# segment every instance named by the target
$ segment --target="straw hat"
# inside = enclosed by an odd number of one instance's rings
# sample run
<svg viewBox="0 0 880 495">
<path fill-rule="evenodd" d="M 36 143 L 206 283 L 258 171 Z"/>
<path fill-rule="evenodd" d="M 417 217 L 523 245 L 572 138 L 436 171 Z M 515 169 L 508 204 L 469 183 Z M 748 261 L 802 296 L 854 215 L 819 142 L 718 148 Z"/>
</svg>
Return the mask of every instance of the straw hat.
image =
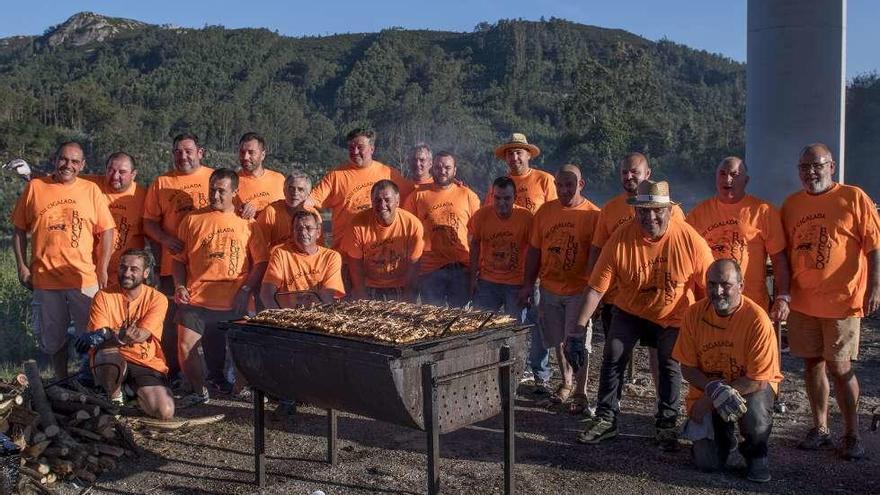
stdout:
<svg viewBox="0 0 880 495">
<path fill-rule="evenodd" d="M 677 205 L 679 204 L 670 200 L 669 184 L 665 181 L 656 182 L 648 180 L 644 180 L 638 185 L 637 194 L 627 199 L 627 203 L 633 207 L 654 208 Z"/>
<path fill-rule="evenodd" d="M 525 135 L 521 133 L 513 133 L 508 141 L 495 149 L 495 155 L 499 160 L 504 160 L 508 149 L 524 149 L 528 151 L 533 159 L 540 154 L 540 149 L 536 146 L 532 144 L 529 144 Z"/>
</svg>

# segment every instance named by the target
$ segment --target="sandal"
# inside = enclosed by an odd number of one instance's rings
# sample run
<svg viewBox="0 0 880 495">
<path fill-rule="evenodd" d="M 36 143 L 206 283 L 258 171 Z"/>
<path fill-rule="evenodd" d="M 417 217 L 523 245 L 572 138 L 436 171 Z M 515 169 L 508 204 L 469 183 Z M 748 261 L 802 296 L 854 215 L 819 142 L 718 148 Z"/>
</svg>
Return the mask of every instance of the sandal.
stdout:
<svg viewBox="0 0 880 495">
<path fill-rule="evenodd" d="M 573 391 L 572 387 L 567 387 L 563 385 L 560 385 L 553 394 L 549 397 L 549 401 L 551 404 L 558 405 L 566 403 L 571 396 Z"/>
<path fill-rule="evenodd" d="M 569 414 L 574 415 L 580 415 L 584 413 L 589 410 L 589 401 L 588 397 L 582 394 L 575 394 L 570 397 L 568 406 L 568 410 Z"/>
</svg>

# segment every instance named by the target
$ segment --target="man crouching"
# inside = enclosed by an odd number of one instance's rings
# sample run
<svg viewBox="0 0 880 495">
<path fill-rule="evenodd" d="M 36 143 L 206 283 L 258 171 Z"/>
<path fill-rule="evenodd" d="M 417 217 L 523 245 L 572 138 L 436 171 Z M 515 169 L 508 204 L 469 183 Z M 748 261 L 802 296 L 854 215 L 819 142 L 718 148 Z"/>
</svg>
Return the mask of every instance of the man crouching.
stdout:
<svg viewBox="0 0 880 495">
<path fill-rule="evenodd" d="M 707 276 L 707 298 L 697 302 L 685 312 L 673 356 L 681 365 L 682 374 L 689 384 L 687 400 L 689 418 L 681 436 L 693 440 L 693 457 L 698 468 L 710 471 L 723 468 L 731 451 L 738 446 L 733 425 L 737 424 L 744 441 L 738 448 L 748 465 L 747 479 L 754 482 L 768 482 L 771 478 L 767 459 L 774 401 L 782 378 L 776 336 L 770 319 L 760 305 L 742 295 L 743 281 L 740 266 L 733 259 L 719 259 L 710 266 Z"/>
<path fill-rule="evenodd" d="M 112 403 L 122 405 L 124 401 L 122 387 L 127 384 L 136 392 L 139 405 L 146 415 L 163 420 L 171 419 L 174 414 L 174 404 L 171 392 L 166 385 L 166 376 L 168 369 L 160 344 L 168 301 L 166 297 L 158 291 L 144 284 L 153 266 L 151 255 L 142 249 L 129 249 L 121 256 L 118 271 L 119 287 L 113 289 L 105 288 L 97 293 L 91 307 L 88 329 L 76 342 L 78 352 L 89 350 L 92 355 L 92 369 L 96 380 L 106 391 Z"/>
</svg>

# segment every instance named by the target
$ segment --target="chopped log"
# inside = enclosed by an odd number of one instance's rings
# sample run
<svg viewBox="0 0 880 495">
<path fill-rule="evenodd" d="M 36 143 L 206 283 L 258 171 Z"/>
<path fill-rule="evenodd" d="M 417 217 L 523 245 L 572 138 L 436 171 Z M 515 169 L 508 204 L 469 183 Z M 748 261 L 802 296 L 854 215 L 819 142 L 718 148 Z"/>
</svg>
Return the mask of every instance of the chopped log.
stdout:
<svg viewBox="0 0 880 495">
<path fill-rule="evenodd" d="M 86 469 L 82 469 L 75 471 L 74 476 L 82 480 L 90 483 L 94 483 L 97 479 L 95 474 Z"/>
<path fill-rule="evenodd" d="M 46 479 L 45 475 L 25 466 L 19 467 L 19 472 L 24 475 L 36 481 L 41 484 L 45 484 L 47 480 Z"/>
<path fill-rule="evenodd" d="M 97 431 L 104 439 L 111 440 L 116 438 L 116 431 L 114 425 L 109 425 Z"/>
<path fill-rule="evenodd" d="M 66 390 L 59 387 L 51 387 L 45 390 L 47 397 L 52 400 L 62 401 L 66 402 L 71 400 L 70 393 Z"/>
<path fill-rule="evenodd" d="M 71 461 L 58 459 L 54 460 L 50 459 L 50 466 L 52 471 L 63 477 L 73 473 L 75 469 L 75 464 Z"/>
<path fill-rule="evenodd" d="M 17 395 L 13 397 L 0 401 L 0 414 L 4 413 L 16 406 L 20 406 L 24 404 L 24 399 L 21 395 Z"/>
<path fill-rule="evenodd" d="M 51 485 L 57 482 L 57 475 L 51 472 L 46 475 L 48 485 Z"/>
<path fill-rule="evenodd" d="M 79 392 L 86 396 L 86 403 L 97 405 L 106 411 L 115 414 L 119 412 L 119 408 L 108 401 L 97 396 L 91 393 L 81 384 L 74 380 L 69 384 Z"/>
<path fill-rule="evenodd" d="M 23 425 L 28 425 L 32 423 L 35 418 L 40 417 L 37 413 L 23 406 L 16 406 L 11 409 L 5 419 L 10 423 L 13 423 Z"/>
<path fill-rule="evenodd" d="M 68 427 L 68 431 L 73 434 L 77 436 L 91 440 L 98 441 L 102 441 L 102 436 L 93 432 L 81 428 L 75 427 Z"/>
<path fill-rule="evenodd" d="M 31 435 L 31 444 L 38 444 L 43 442 L 47 440 L 48 436 L 44 433 L 39 431 L 34 430 L 36 431 Z"/>
<path fill-rule="evenodd" d="M 98 443 L 94 444 L 97 448 L 98 452 L 104 455 L 112 456 L 117 458 L 123 456 L 125 453 L 125 449 L 115 446 L 110 445 L 103 443 Z"/>
<path fill-rule="evenodd" d="M 22 451 L 21 454 L 22 457 L 31 458 L 37 458 L 42 455 L 49 446 L 51 442 L 50 440 L 44 440 L 44 441 L 31 445 Z"/>
<path fill-rule="evenodd" d="M 40 375 L 38 366 L 34 360 L 27 360 L 24 364 L 24 369 L 28 382 L 28 387 L 31 392 L 31 400 L 33 407 L 39 415 L 42 424 L 46 427 L 50 425 L 57 425 L 52 409 L 48 402 Z"/>
<path fill-rule="evenodd" d="M 41 463 L 32 461 L 27 461 L 23 468 L 30 469 L 42 475 L 46 475 L 50 472 L 50 468 L 48 464 Z"/>
<path fill-rule="evenodd" d="M 43 451 L 43 455 L 49 458 L 57 458 L 66 457 L 70 455 L 71 450 L 65 446 L 55 445 L 47 448 Z"/>
<path fill-rule="evenodd" d="M 124 423 L 116 422 L 115 429 L 119 437 L 119 444 L 125 448 L 133 452 L 135 456 L 140 456 L 142 451 L 135 441 L 132 431 Z"/>
<path fill-rule="evenodd" d="M 21 477 L 18 484 L 18 493 L 25 495 L 32 495 L 36 494 L 43 495 L 53 495 L 53 493 L 46 487 L 42 485 L 37 481 L 29 477 Z"/>
<path fill-rule="evenodd" d="M 91 416 L 98 416 L 101 410 L 100 406 L 92 404 L 86 404 L 78 402 L 52 400 L 50 401 L 52 409 L 64 413 L 75 413 L 80 410 L 87 412 Z"/>
<path fill-rule="evenodd" d="M 19 385 L 23 387 L 27 387 L 28 385 L 28 380 L 25 374 L 16 374 L 16 381 Z"/>
<path fill-rule="evenodd" d="M 81 410 L 69 416 L 67 423 L 68 426 L 78 426 L 84 422 L 91 418 L 90 414 L 85 411 Z"/>
<path fill-rule="evenodd" d="M 60 432 L 60 427 L 57 425 L 48 425 L 43 428 L 43 432 L 47 438 L 53 438 L 57 436 Z"/>
<path fill-rule="evenodd" d="M 117 466 L 116 462 L 112 457 L 106 456 L 100 456 L 98 461 L 102 468 L 106 471 L 114 470 Z"/>
<path fill-rule="evenodd" d="M 102 414 L 98 417 L 97 426 L 98 429 L 102 429 L 108 426 L 112 427 L 114 422 L 115 422 L 115 418 L 111 415 L 107 414 Z"/>
</svg>

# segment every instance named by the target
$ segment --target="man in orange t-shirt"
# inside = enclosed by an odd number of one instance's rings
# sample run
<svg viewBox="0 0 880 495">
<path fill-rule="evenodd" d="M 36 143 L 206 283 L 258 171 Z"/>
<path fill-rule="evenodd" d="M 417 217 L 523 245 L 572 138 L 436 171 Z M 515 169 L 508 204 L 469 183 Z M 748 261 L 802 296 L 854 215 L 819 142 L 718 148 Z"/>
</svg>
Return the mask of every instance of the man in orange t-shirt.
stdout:
<svg viewBox="0 0 880 495">
<path fill-rule="evenodd" d="M 407 158 L 407 162 L 409 175 L 408 178 L 413 182 L 414 190 L 418 190 L 427 186 L 434 182 L 431 173 L 432 161 L 433 157 L 431 148 L 426 143 L 418 143 L 411 148 Z"/>
<path fill-rule="evenodd" d="M 82 176 L 85 180 L 90 180 L 99 186 L 107 199 L 109 208 L 117 227 L 115 233 L 109 267 L 118 267 L 120 259 L 122 253 L 130 249 L 143 249 L 145 245 L 145 239 L 143 231 L 143 214 L 146 189 L 135 182 L 137 171 L 136 165 L 132 157 L 124 152 L 115 152 L 109 156 L 106 162 L 106 170 L 105 175 Z M 108 287 L 116 287 L 118 282 L 117 277 L 108 277 Z"/>
<path fill-rule="evenodd" d="M 789 268 L 785 248 L 785 235 L 778 210 L 769 203 L 746 193 L 746 186 L 749 180 L 746 164 L 740 158 L 731 156 L 724 159 L 716 169 L 716 196 L 700 203 L 688 214 L 687 220 L 708 242 L 716 259 L 730 258 L 736 260 L 744 273 L 745 295 L 770 311 L 771 320 L 784 321 L 789 314 Z M 774 285 L 775 298 L 771 309 L 766 280 L 766 259 L 769 254 L 773 263 Z"/>
<path fill-rule="evenodd" d="M 342 247 L 349 260 L 349 269 L 352 287 L 352 296 L 357 299 L 373 299 L 414 300 L 419 270 L 419 263 L 424 247 L 424 231 L 421 223 L 415 216 L 399 207 L 400 195 L 397 185 L 392 180 L 384 179 L 375 183 L 371 189 L 372 209 L 361 212 L 353 218 L 350 235 L 346 237 Z"/>
<path fill-rule="evenodd" d="M 618 228 L 602 249 L 602 253 L 591 273 L 584 304 L 578 322 L 582 332 L 598 307 L 605 292 L 614 284 L 618 289 L 611 326 L 605 346 L 600 378 L 596 416 L 589 421 L 577 440 L 583 443 L 596 444 L 616 436 L 619 407 L 618 387 L 622 386 L 624 369 L 637 341 L 657 349 L 659 369 L 657 411 L 655 425 L 656 439 L 663 450 L 674 450 L 678 448 L 676 425 L 679 411 L 681 376 L 679 364 L 671 357 L 684 311 L 704 289 L 708 267 L 714 261 L 711 250 L 703 238 L 688 224 L 671 218 L 674 203 L 670 200 L 668 183 L 646 180 L 638 185 L 637 194 L 628 201 L 636 209 L 636 219 Z"/>
<path fill-rule="evenodd" d="M 55 170 L 51 175 L 33 179 L 26 185 L 13 210 L 11 220 L 14 227 L 13 247 L 20 284 L 33 292 L 34 333 L 38 340 L 42 351 L 51 357 L 54 373 L 60 379 L 68 376 L 67 330 L 69 322 L 73 321 L 76 333 L 80 334 L 86 330 L 89 306 L 96 292 L 107 285 L 107 272 L 115 230 L 115 226 L 104 196 L 96 185 L 77 176 L 85 164 L 82 146 L 75 142 L 67 142 L 60 145 L 55 154 Z M 31 260 L 26 260 L 28 234 L 32 238 Z M 100 245 L 95 249 L 95 236 L 100 237 Z"/>
<path fill-rule="evenodd" d="M 321 219 L 319 214 L 306 210 L 300 210 L 293 214 L 292 229 L 295 234 L 291 239 L 273 248 L 270 254 L 267 268 L 263 277 L 260 294 L 263 305 L 267 308 L 293 307 L 315 302 L 329 303 L 345 295 L 345 291 L 342 280 L 342 259 L 338 252 L 320 246 L 317 242 L 321 233 Z"/>
<path fill-rule="evenodd" d="M 250 132 L 241 136 L 239 144 L 239 161 L 241 168 L 239 172 L 239 188 L 237 199 L 240 204 L 239 208 L 240 216 L 246 219 L 255 218 L 272 202 L 284 199 L 284 176 L 276 171 L 266 169 L 263 164 L 266 157 L 266 144 L 264 138 L 256 133 Z"/>
<path fill-rule="evenodd" d="M 576 324 L 583 302 L 584 290 L 590 277 L 586 269 L 592 237 L 600 210 L 581 194 L 585 183 L 577 165 L 563 165 L 556 174 L 555 185 L 560 197 L 542 205 L 534 217 L 525 269 L 525 282 L 521 291 L 520 300 L 525 301 L 532 295 L 531 287 L 539 278 L 540 292 L 539 312 L 541 320 L 540 330 L 544 348 L 555 350 L 563 382 L 551 397 L 549 402 L 558 404 L 565 403 L 573 395 L 576 400 L 572 405 L 575 412 L 583 412 L 588 405 L 586 396 L 589 361 L 588 356 L 592 346 L 592 329 L 590 324 L 583 333 L 576 333 Z M 571 363 L 567 355 L 576 357 Z"/>
<path fill-rule="evenodd" d="M 798 168 L 803 190 L 789 196 L 782 206 L 782 218 L 788 241 L 788 253 L 791 269 L 791 313 L 788 319 L 789 343 L 792 355 L 805 359 L 805 384 L 813 416 L 814 426 L 799 445 L 802 449 L 814 450 L 831 444 L 828 422 L 829 381 L 825 371 L 834 379 L 837 402 L 844 420 L 845 430 L 838 454 L 846 460 L 864 457 L 865 450 L 860 439 L 858 410 L 859 386 L 850 361 L 858 357 L 860 322 L 861 316 L 873 314 L 880 306 L 880 222 L 874 202 L 859 188 L 833 182 L 835 163 L 827 145 L 817 143 L 805 147 L 801 152 Z"/>
<path fill-rule="evenodd" d="M 425 234 L 425 247 L 420 262 L 420 287 L 422 302 L 440 306 L 463 307 L 470 299 L 469 248 L 467 225 L 471 217 L 480 208 L 478 196 L 469 188 L 455 181 L 456 167 L 454 158 L 450 153 L 442 152 L 436 155 L 431 169 L 433 183 L 413 192 L 405 201 L 404 208 L 413 214 L 421 221 Z"/>
<path fill-rule="evenodd" d="M 120 405 L 124 404 L 123 384 L 129 384 L 135 392 L 141 409 L 149 416 L 165 420 L 172 418 L 174 414 L 174 400 L 167 386 L 167 366 L 161 348 L 161 338 L 168 301 L 165 296 L 145 283 L 152 268 L 152 258 L 148 252 L 141 249 L 130 249 L 121 254 L 116 287 L 111 289 L 106 288 L 98 292 L 91 307 L 89 323 L 89 333 L 82 336 L 76 342 L 79 350 L 94 349 L 94 361 L 93 372 L 113 403 Z"/>
<path fill-rule="evenodd" d="M 693 459 L 701 470 L 718 470 L 724 466 L 731 451 L 738 444 L 733 423 L 737 423 L 744 442 L 738 446 L 748 465 L 747 479 L 757 482 L 769 482 L 768 445 L 772 427 L 773 404 L 782 378 L 779 353 L 774 328 L 763 307 L 745 296 L 743 272 L 735 260 L 723 257 L 709 267 L 707 278 L 707 298 L 696 302 L 685 311 L 672 356 L 680 363 L 683 375 L 689 385 L 687 407 L 689 419 L 682 434 L 693 442 Z"/>
<path fill-rule="evenodd" d="M 397 171 L 373 159 L 376 135 L 374 131 L 366 129 L 353 129 L 347 136 L 349 161 L 329 171 L 313 190 L 309 198 L 303 205 L 307 207 L 330 209 L 332 213 L 332 248 L 342 251 L 345 238 L 351 231 L 352 219 L 360 212 L 370 209 L 371 201 L 370 193 L 372 185 L 381 180 L 392 180 L 400 191 L 400 195 L 404 200 L 413 189 L 412 183 Z"/>
<path fill-rule="evenodd" d="M 258 288 L 266 267 L 268 247 L 255 221 L 243 219 L 235 213 L 234 200 L 238 185 L 238 174 L 228 169 L 217 169 L 211 175 L 209 182 L 209 196 L 210 206 L 196 210 L 182 220 L 177 234 L 184 245 L 174 259 L 175 302 L 180 306 L 177 314 L 178 332 L 178 351 L 182 369 L 194 392 L 188 401 L 194 404 L 207 402 L 209 395 L 205 386 L 204 367 L 196 347 L 202 344 L 209 380 L 222 392 L 231 388 L 224 375 L 226 339 L 225 332 L 217 327 L 218 322 L 238 319 L 245 315 L 249 304 L 254 295 L 252 288 Z"/>
<path fill-rule="evenodd" d="M 272 247 L 292 239 L 291 231 L 293 216 L 297 211 L 306 210 L 314 212 L 320 218 L 320 214 L 315 208 L 306 208 L 304 204 L 312 189 L 311 179 L 304 173 L 298 170 L 293 170 L 287 176 L 284 182 L 284 199 L 278 200 L 270 204 L 260 215 L 257 219 L 258 224 L 263 231 L 264 237 Z M 317 240 L 318 246 L 324 246 L 323 228 Z"/>
</svg>

